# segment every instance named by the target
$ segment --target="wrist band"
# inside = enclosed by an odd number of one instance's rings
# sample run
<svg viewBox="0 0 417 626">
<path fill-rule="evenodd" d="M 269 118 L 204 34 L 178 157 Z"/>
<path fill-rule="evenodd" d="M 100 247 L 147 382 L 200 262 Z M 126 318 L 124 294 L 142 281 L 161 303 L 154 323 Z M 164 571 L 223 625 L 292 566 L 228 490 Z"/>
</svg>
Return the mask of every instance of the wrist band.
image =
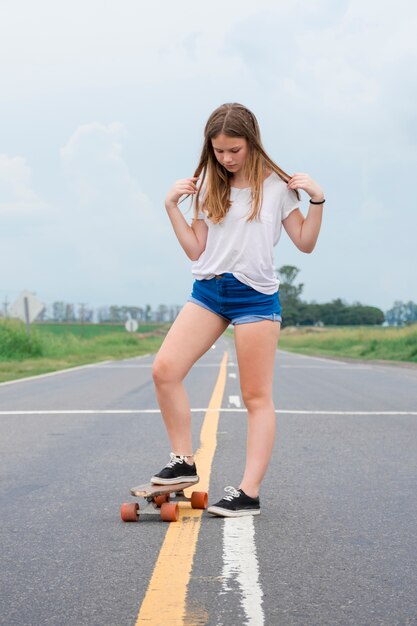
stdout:
<svg viewBox="0 0 417 626">
<path fill-rule="evenodd" d="M 310 203 L 314 205 L 320 205 L 325 203 L 325 199 L 322 199 L 324 200 L 317 202 L 318 201 L 314 201 L 310 199 L 309 202 Z"/>
</svg>

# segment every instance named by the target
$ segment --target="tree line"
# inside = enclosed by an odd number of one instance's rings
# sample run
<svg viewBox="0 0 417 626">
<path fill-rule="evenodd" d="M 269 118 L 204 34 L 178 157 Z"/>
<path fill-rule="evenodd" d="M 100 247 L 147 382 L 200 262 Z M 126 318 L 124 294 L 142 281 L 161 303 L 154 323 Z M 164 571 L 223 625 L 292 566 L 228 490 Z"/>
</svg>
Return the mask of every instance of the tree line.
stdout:
<svg viewBox="0 0 417 626">
<path fill-rule="evenodd" d="M 319 304 L 314 302 L 308 303 L 300 299 L 304 287 L 303 283 L 294 284 L 300 270 L 296 266 L 284 265 L 276 270 L 280 283 L 279 293 L 283 311 L 283 326 L 299 325 L 381 325 L 385 319 L 384 312 L 379 308 L 356 303 L 349 305 L 339 298 L 327 303 Z"/>
<path fill-rule="evenodd" d="M 170 322 L 174 321 L 179 312 L 181 307 L 177 305 L 169 306 L 162 304 L 153 309 L 149 304 L 144 306 L 124 305 L 117 305 L 103 306 L 95 308 L 89 306 L 85 303 L 70 303 L 63 301 L 56 301 L 49 305 L 38 318 L 39 321 L 47 321 L 71 323 L 72 322 L 91 323 L 95 322 L 102 323 L 124 323 L 129 319 L 133 319 L 139 322 Z"/>
<path fill-rule="evenodd" d="M 349 304 L 339 298 L 326 303 L 307 302 L 301 299 L 304 283 L 295 283 L 300 270 L 296 266 L 285 265 L 275 270 L 280 281 L 280 298 L 283 309 L 283 326 L 298 325 L 304 326 L 319 325 L 345 326 L 364 325 L 380 325 L 384 323 L 395 326 L 401 326 L 417 322 L 417 304 L 411 301 L 407 302 L 396 301 L 391 309 L 385 313 L 378 307 L 364 305 L 358 302 Z M 45 309 L 38 319 L 44 321 L 93 323 L 125 323 L 127 319 L 133 319 L 139 322 L 173 322 L 181 309 L 181 306 L 161 304 L 154 309 L 148 304 L 144 306 L 130 305 L 113 305 L 94 308 L 89 306 L 85 303 L 70 303 L 62 301 L 56 301 Z"/>
</svg>

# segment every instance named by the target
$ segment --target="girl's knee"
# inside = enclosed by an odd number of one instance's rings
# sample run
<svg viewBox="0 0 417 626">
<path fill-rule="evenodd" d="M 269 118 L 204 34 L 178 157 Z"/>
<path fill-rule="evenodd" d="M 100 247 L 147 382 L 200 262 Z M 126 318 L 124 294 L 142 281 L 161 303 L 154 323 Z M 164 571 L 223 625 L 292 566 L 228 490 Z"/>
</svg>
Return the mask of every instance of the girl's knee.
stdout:
<svg viewBox="0 0 417 626">
<path fill-rule="evenodd" d="M 244 404 L 247 409 L 260 409 L 269 407 L 273 404 L 272 395 L 270 390 L 254 389 L 248 388 L 246 389 L 241 389 L 242 399 Z"/>
<path fill-rule="evenodd" d="M 172 361 L 163 357 L 159 357 L 157 356 L 153 364 L 152 369 L 152 377 L 154 382 L 156 386 L 161 385 L 165 383 L 174 382 L 180 380 L 181 378 L 176 370 L 175 363 Z"/>
</svg>

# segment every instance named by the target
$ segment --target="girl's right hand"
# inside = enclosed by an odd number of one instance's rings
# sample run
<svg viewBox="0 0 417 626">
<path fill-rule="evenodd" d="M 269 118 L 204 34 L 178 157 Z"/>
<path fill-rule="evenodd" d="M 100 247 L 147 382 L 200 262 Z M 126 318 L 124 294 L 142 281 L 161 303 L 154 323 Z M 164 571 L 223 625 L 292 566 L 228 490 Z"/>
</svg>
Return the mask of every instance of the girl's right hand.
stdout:
<svg viewBox="0 0 417 626">
<path fill-rule="evenodd" d="M 190 178 L 182 179 L 176 181 L 172 188 L 169 191 L 165 199 L 165 205 L 168 207 L 176 206 L 181 196 L 184 195 L 195 194 L 197 191 L 196 182 L 198 181 L 198 177 L 194 177 Z"/>
</svg>

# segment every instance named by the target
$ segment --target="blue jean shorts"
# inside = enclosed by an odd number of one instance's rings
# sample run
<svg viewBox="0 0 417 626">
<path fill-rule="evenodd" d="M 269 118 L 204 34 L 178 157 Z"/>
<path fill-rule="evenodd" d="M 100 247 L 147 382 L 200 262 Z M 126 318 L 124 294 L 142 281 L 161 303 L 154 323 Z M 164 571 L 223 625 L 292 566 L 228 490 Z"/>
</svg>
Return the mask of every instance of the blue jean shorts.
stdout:
<svg viewBox="0 0 417 626">
<path fill-rule="evenodd" d="M 281 322 L 281 308 L 278 291 L 271 295 L 264 294 L 243 283 L 234 277 L 232 273 L 224 273 L 211 278 L 213 279 L 194 280 L 192 294 L 187 300 L 203 307 L 222 317 L 234 325 L 268 320 Z"/>
</svg>

